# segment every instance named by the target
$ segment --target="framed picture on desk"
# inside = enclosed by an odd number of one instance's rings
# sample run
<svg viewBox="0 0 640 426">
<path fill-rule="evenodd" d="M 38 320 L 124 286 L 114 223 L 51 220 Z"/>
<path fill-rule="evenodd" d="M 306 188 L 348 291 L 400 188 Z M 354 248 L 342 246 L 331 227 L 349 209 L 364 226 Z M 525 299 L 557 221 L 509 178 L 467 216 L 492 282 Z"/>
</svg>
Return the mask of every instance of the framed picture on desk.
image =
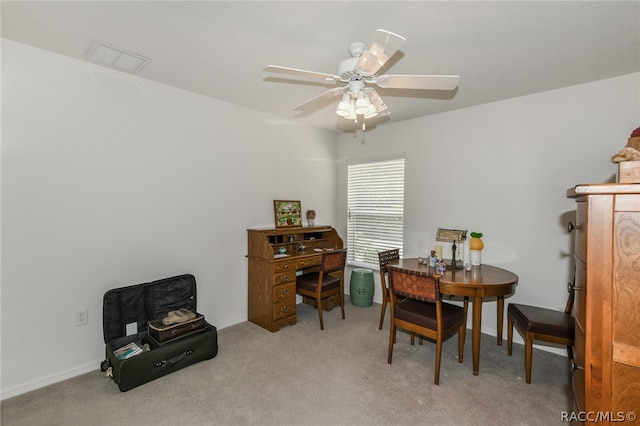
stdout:
<svg viewBox="0 0 640 426">
<path fill-rule="evenodd" d="M 301 203 L 300 201 L 286 200 L 274 200 L 274 208 L 275 224 L 276 228 L 287 227 L 302 227 L 302 215 Z"/>
</svg>

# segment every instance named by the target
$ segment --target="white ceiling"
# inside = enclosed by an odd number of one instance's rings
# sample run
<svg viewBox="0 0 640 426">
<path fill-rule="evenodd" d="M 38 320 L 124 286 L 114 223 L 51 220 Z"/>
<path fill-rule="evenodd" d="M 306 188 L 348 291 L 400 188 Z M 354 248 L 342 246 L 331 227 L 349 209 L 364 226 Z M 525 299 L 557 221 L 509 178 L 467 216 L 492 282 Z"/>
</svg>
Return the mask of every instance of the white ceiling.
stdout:
<svg viewBox="0 0 640 426">
<path fill-rule="evenodd" d="M 390 110 L 393 122 L 608 78 L 640 71 L 640 1 L 472 1 L 468 2 L 454 1 L 292 1 L 284 2 L 262 1 L 127 1 L 71 1 L 1 1 L 1 29 L 2 37 L 82 60 L 95 39 L 133 52 L 152 59 L 138 76 L 256 110 L 337 132 L 354 130 L 353 124 L 337 117 L 334 111 L 339 98 L 301 114 L 291 109 L 333 87 L 322 83 L 289 79 L 285 76 L 263 72 L 265 66 L 271 64 L 335 74 L 337 63 L 349 57 L 348 46 L 353 41 L 367 42 L 377 28 L 403 35 L 408 41 L 381 71 L 396 74 L 457 74 L 462 77 L 458 89 L 452 93 L 434 91 L 377 89 Z M 375 128 L 376 122 L 369 122 L 368 129 Z"/>
</svg>

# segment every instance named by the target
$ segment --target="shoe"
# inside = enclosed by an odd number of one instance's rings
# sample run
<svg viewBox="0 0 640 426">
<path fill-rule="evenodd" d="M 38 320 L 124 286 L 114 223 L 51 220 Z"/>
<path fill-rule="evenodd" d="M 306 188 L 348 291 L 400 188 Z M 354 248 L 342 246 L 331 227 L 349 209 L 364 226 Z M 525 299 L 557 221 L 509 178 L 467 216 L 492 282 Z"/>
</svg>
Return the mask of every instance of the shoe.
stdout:
<svg viewBox="0 0 640 426">
<path fill-rule="evenodd" d="M 182 308 L 175 311 L 170 311 L 167 315 L 162 321 L 164 325 L 170 325 L 185 322 L 194 319 L 196 316 L 196 314 L 186 309 Z"/>
</svg>

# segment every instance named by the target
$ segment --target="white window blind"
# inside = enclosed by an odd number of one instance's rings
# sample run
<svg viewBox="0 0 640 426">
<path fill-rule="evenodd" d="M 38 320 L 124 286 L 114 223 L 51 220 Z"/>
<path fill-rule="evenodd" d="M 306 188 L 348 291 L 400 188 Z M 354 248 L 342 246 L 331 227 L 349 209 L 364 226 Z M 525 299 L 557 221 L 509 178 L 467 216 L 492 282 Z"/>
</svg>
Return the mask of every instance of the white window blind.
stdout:
<svg viewBox="0 0 640 426">
<path fill-rule="evenodd" d="M 398 248 L 402 251 L 403 243 L 404 194 L 404 169 L 405 159 L 397 159 L 348 165 L 348 214 L 347 235 L 348 259 L 350 263 L 362 264 L 375 266 L 379 265 L 378 256 L 379 251 Z"/>
</svg>

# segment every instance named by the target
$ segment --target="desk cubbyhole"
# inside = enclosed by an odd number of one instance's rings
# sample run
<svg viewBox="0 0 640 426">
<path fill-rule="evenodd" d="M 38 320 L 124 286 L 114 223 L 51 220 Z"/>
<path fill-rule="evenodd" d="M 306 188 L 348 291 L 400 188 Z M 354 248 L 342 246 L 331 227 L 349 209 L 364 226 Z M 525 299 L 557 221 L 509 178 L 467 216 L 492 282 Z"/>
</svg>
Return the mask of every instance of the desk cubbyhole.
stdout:
<svg viewBox="0 0 640 426">
<path fill-rule="evenodd" d="M 307 232 L 309 233 L 304 233 L 303 239 L 308 241 L 311 240 L 318 240 L 323 238 L 324 234 L 321 232 Z"/>
<path fill-rule="evenodd" d="M 285 241 L 284 236 L 285 235 L 277 235 L 273 236 L 270 236 L 268 237 L 269 243 L 273 245 L 276 244 L 281 244 Z"/>
</svg>

